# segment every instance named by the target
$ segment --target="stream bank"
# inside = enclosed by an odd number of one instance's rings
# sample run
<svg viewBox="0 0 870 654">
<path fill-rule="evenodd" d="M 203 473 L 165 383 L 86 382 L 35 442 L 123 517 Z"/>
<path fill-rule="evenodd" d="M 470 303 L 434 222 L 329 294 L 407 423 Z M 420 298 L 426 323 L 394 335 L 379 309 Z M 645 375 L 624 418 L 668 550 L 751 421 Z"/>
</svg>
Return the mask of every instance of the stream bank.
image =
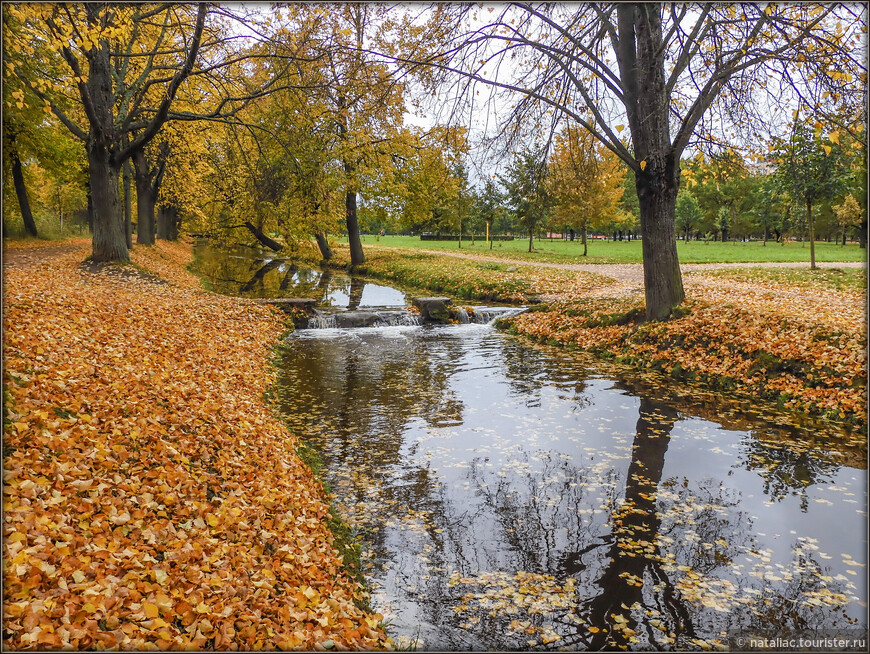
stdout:
<svg viewBox="0 0 870 654">
<path fill-rule="evenodd" d="M 4 646 L 11 649 L 210 648 L 280 649 L 387 648 L 379 617 L 356 606 L 363 589 L 345 574 L 328 525 L 329 513 L 319 484 L 295 452 L 297 438 L 271 413 L 263 398 L 273 379 L 267 364 L 269 349 L 285 329 L 282 318 L 272 310 L 199 290 L 199 280 L 184 269 L 190 257 L 189 245 L 165 243 L 133 249 L 133 262 L 169 283 L 160 283 L 107 266 L 97 274 L 80 268 L 89 246 L 84 240 L 68 251 L 41 258 L 33 252 L 4 268 L 4 406 Z"/>
</svg>

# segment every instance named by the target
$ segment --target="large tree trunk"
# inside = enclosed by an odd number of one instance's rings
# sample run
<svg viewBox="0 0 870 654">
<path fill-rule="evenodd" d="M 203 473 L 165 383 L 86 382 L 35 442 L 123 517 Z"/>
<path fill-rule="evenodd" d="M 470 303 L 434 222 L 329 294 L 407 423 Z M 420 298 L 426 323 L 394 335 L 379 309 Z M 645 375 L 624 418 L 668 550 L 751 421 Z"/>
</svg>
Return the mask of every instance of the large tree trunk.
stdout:
<svg viewBox="0 0 870 654">
<path fill-rule="evenodd" d="M 132 156 L 137 194 L 137 243 L 151 246 L 155 241 L 155 221 L 154 212 L 156 199 L 147 160 L 143 149 L 137 149 Z"/>
<path fill-rule="evenodd" d="M 33 238 L 38 236 L 37 230 L 31 209 L 24 179 L 22 165 L 18 153 L 13 146 L 10 150 L 10 157 L 12 161 L 12 173 L 14 185 L 26 233 Z"/>
<path fill-rule="evenodd" d="M 120 169 L 123 162 L 116 159 L 113 143 L 116 136 L 113 118 L 114 100 L 112 93 L 113 82 L 108 43 L 101 42 L 100 47 L 90 51 L 88 59 L 90 67 L 87 86 L 91 107 L 90 131 L 86 145 L 89 165 L 89 183 L 92 205 L 93 234 L 92 239 L 92 258 L 94 262 L 129 261 L 129 251 L 126 240 L 123 211 L 119 186 Z M 93 5 L 86 5 L 89 17 L 98 15 L 100 9 Z"/>
<path fill-rule="evenodd" d="M 327 235 L 323 232 L 319 231 L 315 233 L 315 238 L 323 259 L 324 261 L 328 261 L 333 257 L 333 253 L 327 239 Z"/>
<path fill-rule="evenodd" d="M 157 238 L 159 239 L 172 241 L 177 239 L 178 228 L 177 227 L 179 210 L 177 206 L 171 205 L 166 206 L 162 206 L 158 209 L 157 216 Z"/>
<path fill-rule="evenodd" d="M 93 232 L 92 243 L 93 252 L 92 259 L 96 262 L 120 261 L 129 262 L 129 252 L 126 241 L 118 180 L 120 170 L 118 166 L 113 164 L 108 150 L 92 142 L 88 150 L 90 190 L 92 199 Z"/>
<path fill-rule="evenodd" d="M 638 193 L 640 205 L 646 312 L 647 320 L 662 320 L 669 316 L 673 308 L 679 305 L 685 298 L 677 254 L 674 224 L 677 185 L 671 175 L 642 175 L 637 175 Z"/>
<path fill-rule="evenodd" d="M 617 8 L 619 31 L 619 64 L 623 85 L 626 91 L 626 107 L 636 157 L 643 167 L 635 171 L 640 213 L 645 288 L 646 316 L 649 321 L 666 319 L 685 297 L 677 253 L 675 231 L 675 205 L 679 182 L 679 160 L 670 143 L 669 106 L 665 81 L 660 4 L 619 4 Z"/>
<path fill-rule="evenodd" d="M 346 196 L 346 222 L 351 259 L 351 265 L 355 266 L 363 264 L 365 260 L 361 242 L 357 212 L 357 195 L 355 191 L 347 191 Z"/>
</svg>

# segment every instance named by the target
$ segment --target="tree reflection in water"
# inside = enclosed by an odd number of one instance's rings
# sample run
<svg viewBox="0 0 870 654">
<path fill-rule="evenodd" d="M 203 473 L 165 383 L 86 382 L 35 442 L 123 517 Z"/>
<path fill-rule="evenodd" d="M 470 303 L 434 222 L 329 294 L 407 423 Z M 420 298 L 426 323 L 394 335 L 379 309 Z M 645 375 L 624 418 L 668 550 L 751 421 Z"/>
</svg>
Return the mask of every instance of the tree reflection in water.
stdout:
<svg viewBox="0 0 870 654">
<path fill-rule="evenodd" d="M 389 613 L 399 633 L 420 634 L 426 647 L 443 649 L 612 648 L 693 649 L 717 644 L 729 630 L 757 628 L 838 628 L 862 616 L 866 589 L 851 582 L 839 552 L 866 563 L 860 529 L 843 528 L 844 536 L 815 533 L 803 515 L 820 521 L 831 510 L 857 525 L 855 508 L 841 502 L 821 510 L 818 504 L 767 500 L 785 492 L 769 480 L 779 470 L 809 480 L 788 488 L 807 495 L 816 488 L 863 490 L 864 472 L 835 465 L 835 457 L 807 450 L 785 452 L 751 435 L 774 427 L 756 417 L 735 428 L 701 419 L 691 403 L 656 399 L 589 366 L 481 328 L 470 326 L 432 329 L 390 329 L 297 336 L 282 362 L 283 407 L 295 432 L 308 435 L 321 454 L 341 509 L 362 537 L 371 559 L 367 574 L 374 585 L 375 609 Z M 776 533 L 766 526 L 772 520 L 785 526 Z"/>
</svg>

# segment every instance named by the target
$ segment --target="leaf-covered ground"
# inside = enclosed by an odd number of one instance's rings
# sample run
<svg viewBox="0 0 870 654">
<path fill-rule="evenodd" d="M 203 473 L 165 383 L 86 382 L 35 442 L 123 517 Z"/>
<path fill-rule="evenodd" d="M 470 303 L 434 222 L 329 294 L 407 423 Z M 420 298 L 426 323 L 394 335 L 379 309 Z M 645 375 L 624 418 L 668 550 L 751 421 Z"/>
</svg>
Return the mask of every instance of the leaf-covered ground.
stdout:
<svg viewBox="0 0 870 654">
<path fill-rule="evenodd" d="M 686 278 L 687 300 L 678 317 L 662 323 L 644 323 L 642 297 L 566 299 L 512 319 L 511 330 L 545 342 L 596 352 L 647 369 L 654 368 L 680 382 L 698 383 L 720 390 L 772 400 L 787 408 L 861 425 L 866 425 L 866 355 L 867 339 L 863 293 L 850 290 L 844 291 L 820 285 L 800 286 L 750 278 L 697 275 Z"/>
<path fill-rule="evenodd" d="M 264 396 L 272 380 L 268 352 L 285 327 L 271 309 L 199 291 L 199 281 L 183 269 L 190 257 L 189 246 L 165 244 L 134 250 L 134 267 L 93 271 L 79 267 L 89 244 L 79 241 L 61 250 L 50 244 L 14 245 L 6 251 L 4 322 L 4 648 L 245 649 L 354 649 L 388 647 L 377 616 L 356 606 L 364 591 L 344 572 L 327 522 L 329 515 L 322 488 L 296 454 L 296 439 L 268 409 Z"/>
</svg>

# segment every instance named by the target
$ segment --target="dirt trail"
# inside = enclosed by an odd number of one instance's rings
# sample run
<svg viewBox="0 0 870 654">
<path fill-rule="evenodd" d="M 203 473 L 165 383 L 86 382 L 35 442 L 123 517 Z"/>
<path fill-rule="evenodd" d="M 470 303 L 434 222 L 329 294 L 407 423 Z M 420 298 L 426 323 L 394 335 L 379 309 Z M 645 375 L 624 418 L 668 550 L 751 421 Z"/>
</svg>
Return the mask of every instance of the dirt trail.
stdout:
<svg viewBox="0 0 870 654">
<path fill-rule="evenodd" d="M 10 247 L 4 246 L 2 253 L 2 267 L 23 268 L 31 267 L 40 263 L 81 249 L 82 245 L 80 242 L 73 241 L 43 246 L 40 242 L 34 242 L 39 245 L 31 247 L 14 246 Z"/>
<path fill-rule="evenodd" d="M 643 284 L 643 265 L 638 263 L 622 264 L 603 264 L 581 263 L 566 264 L 543 262 L 534 262 L 517 259 L 509 259 L 485 255 L 460 253 L 441 250 L 416 249 L 413 251 L 437 255 L 491 262 L 506 263 L 513 265 L 532 265 L 540 267 L 595 273 L 629 285 Z M 699 263 L 681 264 L 682 272 L 730 268 L 754 267 L 769 268 L 800 268 L 808 266 L 808 262 L 758 262 L 754 263 Z M 827 268 L 859 268 L 864 266 L 864 262 L 817 262 L 817 266 Z M 396 249 L 386 246 L 367 245 L 368 248 L 379 249 Z"/>
</svg>

